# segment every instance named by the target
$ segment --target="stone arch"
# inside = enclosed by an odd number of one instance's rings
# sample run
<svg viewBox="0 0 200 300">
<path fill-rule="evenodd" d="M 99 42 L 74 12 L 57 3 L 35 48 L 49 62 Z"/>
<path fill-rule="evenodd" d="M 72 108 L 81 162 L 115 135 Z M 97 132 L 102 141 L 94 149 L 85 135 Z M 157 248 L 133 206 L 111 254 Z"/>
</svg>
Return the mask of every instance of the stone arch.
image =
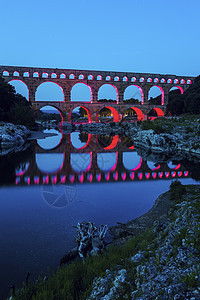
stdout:
<svg viewBox="0 0 200 300">
<path fill-rule="evenodd" d="M 185 80 L 183 79 L 181 79 L 180 82 L 181 84 L 185 84 Z"/>
<path fill-rule="evenodd" d="M 29 101 L 29 89 L 26 83 L 23 81 L 19 79 L 12 79 L 14 80 L 10 80 L 8 83 L 12 85 L 15 89 L 17 94 L 18 93 L 21 94 L 23 96 Z"/>
<path fill-rule="evenodd" d="M 124 95 L 124 99 L 125 101 L 132 98 L 134 99 L 138 99 L 141 103 L 142 105 L 144 102 L 144 95 L 143 91 L 141 87 L 137 85 L 129 85 L 125 90 Z"/>
<path fill-rule="evenodd" d="M 127 82 L 128 81 L 128 77 L 126 76 L 124 76 L 123 79 L 123 81 Z"/>
<path fill-rule="evenodd" d="M 163 78 L 161 78 L 160 83 L 166 83 L 166 80 Z"/>
<path fill-rule="evenodd" d="M 145 81 L 144 77 L 141 77 L 139 81 L 143 83 L 144 81 L 145 83 Z"/>
<path fill-rule="evenodd" d="M 105 105 L 105 106 L 100 109 L 98 114 L 100 114 L 101 110 L 104 108 L 106 108 L 110 110 L 113 116 L 113 122 L 119 122 L 120 120 L 120 116 L 117 111 L 114 107 Z"/>
<path fill-rule="evenodd" d="M 34 72 L 33 75 L 34 78 L 39 78 L 39 73 L 38 72 Z"/>
<path fill-rule="evenodd" d="M 150 76 L 147 80 L 147 82 L 151 82 L 150 83 L 152 82 L 152 78 Z"/>
<path fill-rule="evenodd" d="M 9 76 L 10 75 L 8 71 L 4 70 L 2 75 L 5 76 Z"/>
<path fill-rule="evenodd" d="M 84 75 L 82 74 L 80 74 L 78 78 L 79 80 L 83 80 L 84 79 Z"/>
<path fill-rule="evenodd" d="M 157 87 L 160 91 L 161 97 L 161 103 L 159 104 L 164 105 L 164 92 L 163 88 L 157 85 L 152 86 L 149 90 L 148 95 L 148 100 L 151 101 L 150 99 L 150 95 L 153 89 L 154 91 L 157 95 L 156 98 L 159 96 L 157 92 L 155 92 L 155 87 L 157 90 Z M 156 103 L 154 104 L 158 104 L 160 103 Z"/>
<path fill-rule="evenodd" d="M 106 95 L 108 94 L 112 94 L 113 100 L 116 100 L 118 104 L 119 97 L 118 92 L 118 91 L 117 87 L 115 85 L 111 84 L 105 84 L 101 85 L 101 86 L 98 91 L 98 100 L 102 99 L 106 99 L 108 100 L 112 98 L 108 96 Z"/>
<path fill-rule="evenodd" d="M 175 86 L 173 87 L 169 90 L 170 93 L 170 91 L 179 89 L 182 95 L 183 93 L 184 92 L 182 87 L 180 86 Z"/>
<path fill-rule="evenodd" d="M 70 74 L 69 77 L 69 79 L 75 79 L 75 75 L 74 74 Z"/>
<path fill-rule="evenodd" d="M 18 71 L 14 71 L 13 74 L 13 76 L 17 77 L 21 76 L 20 75 Z"/>
<path fill-rule="evenodd" d="M 66 76 L 63 72 L 60 76 L 61 79 L 66 79 Z"/>
<path fill-rule="evenodd" d="M 100 75 L 99 74 L 96 78 L 96 80 L 100 80 L 101 81 L 102 80 L 102 76 Z"/>
<path fill-rule="evenodd" d="M 93 78 L 93 75 L 88 75 L 88 80 L 93 80 L 94 76 Z"/>
<path fill-rule="evenodd" d="M 131 82 L 136 82 L 137 81 L 136 77 L 132 77 L 131 80 Z"/>
<path fill-rule="evenodd" d="M 43 72 L 42 74 L 42 78 L 48 78 L 48 73 L 47 72 Z"/>
<path fill-rule="evenodd" d="M 24 72 L 23 75 L 23 77 L 30 77 L 29 72 Z"/>
<path fill-rule="evenodd" d="M 172 83 L 172 79 L 170 77 L 167 81 L 167 83 L 171 83 L 170 84 Z"/>
<path fill-rule="evenodd" d="M 164 115 L 164 114 L 163 110 L 157 107 L 155 107 L 149 111 L 148 115 L 151 115 L 151 112 L 154 111 L 157 115 L 157 117 L 163 117 Z"/>
<path fill-rule="evenodd" d="M 119 81 L 119 76 L 115 76 L 114 79 L 114 81 Z"/>
<path fill-rule="evenodd" d="M 69 117 L 69 122 L 71 122 L 71 115 L 74 109 L 80 107 L 84 109 L 87 113 L 88 117 L 88 123 L 92 123 L 92 114 L 90 110 L 86 106 L 82 105 L 78 105 L 74 107 L 73 108 L 71 112 L 70 110 Z"/>
<path fill-rule="evenodd" d="M 179 80 L 177 78 L 175 79 L 174 80 L 174 84 L 179 84 Z"/>
<path fill-rule="evenodd" d="M 144 120 L 144 115 L 141 109 L 140 109 L 136 107 L 133 106 L 128 108 L 134 110 L 137 116 L 137 120 L 140 121 Z"/>
<path fill-rule="evenodd" d="M 187 84 L 191 84 L 192 83 L 190 79 L 188 79 L 187 82 Z"/>
<path fill-rule="evenodd" d="M 41 110 L 46 107 L 50 107 L 49 106 L 54 108 L 60 113 L 61 121 L 62 124 L 63 120 L 63 113 L 60 108 L 55 105 L 57 104 L 53 105 L 55 104 L 51 104 L 49 105 L 48 103 L 48 105 L 44 103 L 45 104 L 40 105 L 40 107 L 34 111 L 34 116 L 36 119 L 36 115 L 39 110 Z"/>
<path fill-rule="evenodd" d="M 111 81 L 111 76 L 106 76 L 106 81 Z"/>
<path fill-rule="evenodd" d="M 71 90 L 71 101 L 91 102 L 92 104 L 93 100 L 93 96 L 91 87 L 86 83 L 84 82 L 80 82 L 82 83 L 78 83 L 74 84 Z M 83 99 L 84 98 L 86 99 Z"/>
<path fill-rule="evenodd" d="M 51 76 L 52 79 L 56 79 L 57 78 L 57 74 L 56 73 L 52 73 Z"/>
<path fill-rule="evenodd" d="M 46 82 L 41 83 L 37 88 L 35 95 L 35 100 L 38 101 L 55 101 L 64 102 L 64 96 L 63 89 L 58 83 L 50 81 L 46 81 Z M 55 99 L 56 98 L 58 99 Z"/>
<path fill-rule="evenodd" d="M 159 83 L 159 79 L 158 78 L 154 78 L 154 83 Z"/>
</svg>

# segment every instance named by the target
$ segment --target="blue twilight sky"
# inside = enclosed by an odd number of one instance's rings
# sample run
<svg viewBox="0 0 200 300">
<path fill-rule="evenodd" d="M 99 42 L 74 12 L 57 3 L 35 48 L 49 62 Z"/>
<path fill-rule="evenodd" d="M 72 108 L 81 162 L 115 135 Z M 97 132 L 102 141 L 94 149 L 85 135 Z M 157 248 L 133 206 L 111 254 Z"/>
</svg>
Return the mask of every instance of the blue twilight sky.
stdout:
<svg viewBox="0 0 200 300">
<path fill-rule="evenodd" d="M 53 0 L 37 0 L 31 1 L 19 0 L 1 1 L 0 10 L 1 16 L 0 39 L 1 43 L 0 52 L 0 65 L 9 65 L 67 68 L 140 72 L 161 73 L 196 76 L 200 74 L 200 0 L 194 0 L 115 0 Z"/>
</svg>

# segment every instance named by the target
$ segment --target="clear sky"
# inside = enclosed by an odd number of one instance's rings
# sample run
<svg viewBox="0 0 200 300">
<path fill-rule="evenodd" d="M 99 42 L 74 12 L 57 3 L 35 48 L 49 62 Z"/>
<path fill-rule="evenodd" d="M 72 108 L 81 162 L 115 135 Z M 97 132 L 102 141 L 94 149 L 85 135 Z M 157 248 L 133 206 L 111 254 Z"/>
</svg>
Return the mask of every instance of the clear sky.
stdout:
<svg viewBox="0 0 200 300">
<path fill-rule="evenodd" d="M 118 71 L 144 72 L 183 75 L 196 76 L 200 74 L 200 0 L 194 0 L 86 0 L 36 0 L 32 1 L 22 0 L 12 0 L 8 1 L 2 1 L 0 6 L 1 18 L 0 36 L 1 40 L 0 55 L 0 65 L 10 65 L 65 68 Z"/>
<path fill-rule="evenodd" d="M 136 72 L 167 73 L 197 76 L 200 72 L 200 61 L 199 57 L 200 43 L 200 0 L 194 0 L 99 0 L 36 0 L 32 1 L 22 0 L 12 0 L 8 1 L 1 1 L 1 19 L 0 36 L 1 40 L 0 55 L 0 65 L 11 65 L 68 68 L 126 71 Z"/>
</svg>

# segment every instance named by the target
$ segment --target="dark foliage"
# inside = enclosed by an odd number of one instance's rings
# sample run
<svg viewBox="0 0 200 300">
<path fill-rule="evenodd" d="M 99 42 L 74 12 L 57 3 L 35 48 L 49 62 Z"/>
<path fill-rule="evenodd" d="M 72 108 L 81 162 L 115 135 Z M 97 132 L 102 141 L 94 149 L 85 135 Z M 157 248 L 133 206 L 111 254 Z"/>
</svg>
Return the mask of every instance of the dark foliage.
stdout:
<svg viewBox="0 0 200 300">
<path fill-rule="evenodd" d="M 33 113 L 31 109 L 31 103 L 26 100 L 26 98 L 19 94 L 15 91 L 14 87 L 7 83 L 6 82 L 1 76 L 0 79 L 0 121 L 10 122 L 16 124 L 24 125 L 28 127 L 32 127 L 34 123 Z"/>
<path fill-rule="evenodd" d="M 174 90 L 170 92 L 169 97 L 169 102 L 167 106 L 168 111 L 173 115 L 179 115 L 184 113 L 193 114 L 200 114 L 200 75 L 194 79 L 194 84 L 190 85 L 188 89 L 183 93 L 185 94 L 180 94 L 180 90 Z"/>
</svg>

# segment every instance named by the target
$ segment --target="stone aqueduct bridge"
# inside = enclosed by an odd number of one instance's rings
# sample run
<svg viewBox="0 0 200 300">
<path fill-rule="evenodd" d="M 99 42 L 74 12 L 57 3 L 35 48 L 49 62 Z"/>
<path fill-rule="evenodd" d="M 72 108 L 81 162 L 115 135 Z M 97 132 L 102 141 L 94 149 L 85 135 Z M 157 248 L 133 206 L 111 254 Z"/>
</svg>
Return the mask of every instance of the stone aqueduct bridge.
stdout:
<svg viewBox="0 0 200 300">
<path fill-rule="evenodd" d="M 82 70 L 68 69 L 46 68 L 7 66 L 0 66 L 0 76 L 3 76 L 7 82 L 14 80 L 19 80 L 25 83 L 29 92 L 29 98 L 28 100 L 32 102 L 32 108 L 36 111 L 47 105 L 53 106 L 59 110 L 65 121 L 70 121 L 71 117 L 71 113 L 76 107 L 80 106 L 86 109 L 89 122 L 96 121 L 98 114 L 102 108 L 107 107 L 112 111 L 114 121 L 119 121 L 123 116 L 127 109 L 132 108 L 136 113 L 139 119 L 145 119 L 153 108 L 158 116 L 162 116 L 165 112 L 168 101 L 168 97 L 170 89 L 175 86 L 183 93 L 194 80 L 194 77 L 181 76 L 144 73 L 120 72 Z M 54 82 L 62 88 L 64 98 L 64 102 L 40 101 L 36 101 L 35 97 L 37 89 L 43 82 Z M 91 94 L 91 101 L 89 102 L 71 101 L 71 93 L 73 86 L 78 83 L 86 84 L 90 88 Z M 108 103 L 98 102 L 98 91 L 103 84 L 110 84 L 115 88 L 117 95 L 117 103 L 109 102 Z M 141 93 L 141 104 L 136 104 L 126 103 L 124 100 L 125 89 L 131 85 L 134 85 L 138 87 Z M 162 98 L 160 105 L 153 105 L 148 103 L 148 94 L 152 86 L 156 86 L 161 90 Z"/>
</svg>

